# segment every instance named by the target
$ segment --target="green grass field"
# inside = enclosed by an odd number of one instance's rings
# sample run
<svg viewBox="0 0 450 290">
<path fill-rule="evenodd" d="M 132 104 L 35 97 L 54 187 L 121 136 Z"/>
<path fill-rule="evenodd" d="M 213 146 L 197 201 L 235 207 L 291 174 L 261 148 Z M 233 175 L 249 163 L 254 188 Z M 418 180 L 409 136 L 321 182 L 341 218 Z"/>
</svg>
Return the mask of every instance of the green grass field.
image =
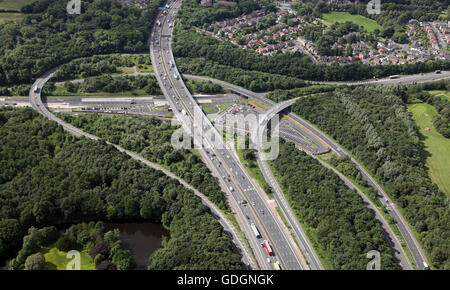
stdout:
<svg viewBox="0 0 450 290">
<path fill-rule="evenodd" d="M 347 12 L 330 12 L 332 13 L 327 13 L 323 14 L 323 18 L 326 22 L 335 23 L 337 22 L 342 23 L 348 21 L 352 22 L 360 26 L 363 26 L 368 32 L 372 32 L 376 29 L 382 30 L 382 26 L 380 25 L 375 21 L 360 15 L 353 15 Z"/>
<path fill-rule="evenodd" d="M 13 10 L 20 11 L 20 8 L 31 3 L 37 1 L 35 0 L 0 0 L 0 10 Z"/>
<path fill-rule="evenodd" d="M 70 260 L 66 258 L 66 252 L 63 252 L 55 248 L 43 248 L 41 252 L 44 256 L 46 261 L 45 270 L 67 270 L 67 264 Z M 96 268 L 94 263 L 90 255 L 85 251 L 81 251 L 81 270 L 95 270 Z"/>
<path fill-rule="evenodd" d="M 418 104 L 413 104 L 408 106 L 408 108 L 413 114 L 413 118 L 418 126 L 420 127 L 420 132 L 426 137 L 425 144 L 426 149 L 431 155 L 427 160 L 427 166 L 429 169 L 429 174 L 431 178 L 439 187 L 443 191 L 450 196 L 450 140 L 439 134 L 433 126 L 432 122 L 432 118 L 436 113 L 435 108 L 431 105 L 423 103 Z M 424 129 L 428 127 L 428 131 Z"/>
<path fill-rule="evenodd" d="M 21 20 L 25 17 L 25 15 L 20 13 L 0 13 L 0 24 L 4 23 L 8 21 L 12 21 L 17 22 Z"/>
<path fill-rule="evenodd" d="M 437 96 L 444 100 L 446 100 L 450 101 L 450 93 L 449 91 L 437 90 L 433 90 L 431 91 L 427 91 L 434 96 Z"/>
</svg>

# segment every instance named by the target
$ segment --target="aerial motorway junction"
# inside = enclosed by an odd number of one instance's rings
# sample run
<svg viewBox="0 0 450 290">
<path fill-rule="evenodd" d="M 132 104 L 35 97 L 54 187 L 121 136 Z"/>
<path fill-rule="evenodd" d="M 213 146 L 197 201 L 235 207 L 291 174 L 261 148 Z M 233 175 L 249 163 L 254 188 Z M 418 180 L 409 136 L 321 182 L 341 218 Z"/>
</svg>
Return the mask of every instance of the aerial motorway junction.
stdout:
<svg viewBox="0 0 450 290">
<path fill-rule="evenodd" d="M 195 192 L 220 220 L 225 229 L 233 233 L 233 240 L 242 253 L 243 260 L 251 269 L 263 269 L 322 270 L 323 266 L 306 235 L 294 215 L 260 150 L 258 150 L 258 164 L 264 177 L 274 191 L 274 197 L 291 230 L 284 223 L 271 207 L 264 191 L 251 177 L 237 155 L 236 151 L 227 145 L 218 129 L 220 125 L 210 121 L 189 91 L 182 78 L 204 81 L 210 81 L 228 89 L 238 95 L 255 100 L 265 105 L 264 117 L 259 126 L 263 132 L 272 118 L 280 112 L 287 117 L 280 122 L 279 137 L 294 143 L 302 150 L 313 156 L 333 151 L 339 156 L 350 155 L 333 140 L 307 121 L 287 110 L 298 99 L 293 99 L 277 104 L 266 98 L 264 93 L 255 93 L 240 87 L 218 80 L 201 76 L 183 75 L 178 71 L 171 47 L 176 15 L 180 8 L 182 1 L 168 1 L 165 5 L 166 9 L 160 11 L 151 32 L 149 43 L 150 54 L 155 76 L 178 122 L 193 140 L 204 161 L 218 180 L 235 215 L 236 219 L 248 242 L 253 256 L 248 251 L 233 227 L 213 204 L 208 201 L 201 193 Z M 350 158 L 371 187 L 377 190 L 380 201 L 386 206 L 388 213 L 394 220 L 419 270 L 427 262 L 426 257 L 409 226 L 395 205 L 381 187 L 356 159 Z M 42 88 L 59 68 L 55 68 L 36 80 L 30 91 L 30 102 L 33 108 L 49 119 L 60 123 L 68 132 L 95 140 L 99 138 L 61 121 L 47 109 L 41 98 Z M 354 82 L 315 82 L 334 85 L 390 85 L 419 83 L 449 78 L 450 72 L 445 71 L 407 76 L 395 76 L 385 79 Z M 375 215 L 392 241 L 391 248 L 395 249 L 397 259 L 402 269 L 413 269 L 400 242 L 384 218 L 359 190 L 359 193 L 376 213 Z M 117 146 L 115 147 L 152 167 L 158 166 L 147 162 L 140 157 Z M 358 189 L 337 172 L 350 188 Z M 242 206 L 244 200 L 247 206 Z"/>
</svg>

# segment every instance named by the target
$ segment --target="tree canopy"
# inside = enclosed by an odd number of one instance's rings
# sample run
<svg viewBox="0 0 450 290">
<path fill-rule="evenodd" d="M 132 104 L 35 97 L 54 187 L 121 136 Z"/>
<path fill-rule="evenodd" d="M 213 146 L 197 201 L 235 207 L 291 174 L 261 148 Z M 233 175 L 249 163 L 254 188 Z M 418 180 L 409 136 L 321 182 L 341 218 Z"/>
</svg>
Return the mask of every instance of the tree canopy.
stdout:
<svg viewBox="0 0 450 290">
<path fill-rule="evenodd" d="M 39 227 L 79 221 L 100 220 L 161 222 L 171 233 L 171 237 L 164 248 L 157 250 L 153 255 L 160 257 L 150 264 L 153 268 L 176 269 L 239 269 L 243 266 L 229 238 L 207 208 L 193 193 L 173 179 L 132 159 L 105 142 L 75 137 L 66 132 L 54 122 L 45 119 L 29 108 L 22 109 L 0 108 L 0 157 L 2 170 L 0 177 L 0 233 L 8 233 L 1 237 L 1 257 L 8 254 L 30 227 L 35 226 Z M 36 250 L 28 248 L 26 257 Z M 191 253 L 186 256 L 179 256 L 180 252 Z"/>
</svg>

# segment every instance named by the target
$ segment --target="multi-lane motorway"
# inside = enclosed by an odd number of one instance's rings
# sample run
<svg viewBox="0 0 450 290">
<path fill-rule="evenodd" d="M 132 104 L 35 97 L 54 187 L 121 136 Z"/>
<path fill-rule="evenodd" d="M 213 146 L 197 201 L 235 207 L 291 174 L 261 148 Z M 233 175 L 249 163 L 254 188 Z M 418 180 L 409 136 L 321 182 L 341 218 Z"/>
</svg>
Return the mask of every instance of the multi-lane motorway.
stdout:
<svg viewBox="0 0 450 290">
<path fill-rule="evenodd" d="M 367 180 L 368 184 L 372 187 L 377 190 L 379 198 L 383 205 L 385 205 L 389 213 L 393 218 L 413 257 L 415 263 L 418 269 L 423 269 L 423 263 L 427 261 L 422 249 L 417 241 L 408 224 L 404 219 L 395 205 L 386 194 L 382 188 L 372 177 L 359 162 L 352 158 L 350 158 L 360 172 L 362 177 Z M 298 125 L 302 132 L 307 132 L 315 136 L 315 138 L 328 147 L 340 156 L 344 156 L 348 155 L 338 144 L 321 131 L 298 116 L 292 113 L 288 113 L 287 117 Z M 240 87 L 218 80 L 206 77 L 189 76 L 189 78 L 209 81 L 216 83 L 232 91 L 247 97 L 255 99 L 271 107 L 275 106 L 275 103 L 265 98 L 263 93 L 255 93 Z M 428 80 L 432 80 L 436 78 L 435 73 L 430 73 L 428 74 L 411 76 L 407 81 L 417 80 L 419 79 L 423 81 Z M 447 78 L 450 76 L 450 72 L 442 72 L 442 74 L 438 74 L 439 78 Z M 392 84 L 393 81 L 398 84 L 400 80 L 396 80 L 391 80 L 385 84 Z M 370 82 L 366 84 L 374 84 Z"/>
<path fill-rule="evenodd" d="M 292 238 L 279 217 L 275 216 L 267 204 L 263 194 L 253 182 L 239 160 L 226 146 L 221 135 L 204 114 L 181 79 L 172 54 L 171 47 L 172 30 L 174 23 L 174 18 L 180 6 L 180 1 L 169 3 L 171 7 L 167 12 L 158 16 L 161 26 L 155 25 L 151 36 L 150 53 L 156 77 L 177 118 L 182 125 L 185 131 L 190 133 L 199 149 L 209 157 L 214 167 L 213 171 L 217 174 L 222 185 L 227 188 L 229 200 L 240 205 L 237 213 L 240 224 L 248 239 L 255 255 L 262 269 L 273 269 L 273 263 L 279 261 L 283 269 L 303 269 L 308 267 L 301 262 L 300 255 Z M 272 247 L 274 255 L 270 256 L 262 244 L 266 239 Z M 253 222 L 260 232 L 262 238 L 257 238 L 249 226 Z"/>
<path fill-rule="evenodd" d="M 279 260 L 283 269 L 323 269 L 318 258 L 299 225 L 294 225 L 294 232 L 303 252 L 302 256 L 289 233 L 279 217 L 274 215 L 267 203 L 265 195 L 249 176 L 233 150 L 227 148 L 220 134 L 204 114 L 186 87 L 175 64 L 171 48 L 171 42 L 175 16 L 181 5 L 179 1 L 169 2 L 171 8 L 157 17 L 162 26 L 154 25 L 150 40 L 150 53 L 156 77 L 165 96 L 184 130 L 192 136 L 200 152 L 226 192 L 240 226 L 246 235 L 260 268 L 265 269 L 273 269 L 273 264 Z M 363 176 L 371 186 L 377 189 L 381 201 L 394 219 L 412 254 L 413 258 L 420 270 L 426 259 L 410 228 L 396 207 L 378 184 L 356 160 L 352 159 Z M 348 154 L 326 135 L 310 124 L 296 115 L 289 113 L 287 117 L 298 125 L 296 132 L 282 131 L 281 137 L 298 139 L 298 129 L 303 134 L 314 137 L 314 142 L 324 148 L 329 148 L 342 157 Z M 376 85 L 407 84 L 433 81 L 450 77 L 450 72 L 444 71 L 440 73 L 430 73 L 389 79 L 342 83 L 338 82 L 320 82 L 339 85 Z M 60 121 L 45 108 L 39 93 L 32 91 L 35 86 L 41 88 L 52 76 L 56 69 L 47 73 L 35 82 L 30 93 L 31 106 L 50 119 L 60 123 Z M 213 81 L 241 95 L 259 100 L 276 113 L 282 110 L 262 94 L 258 94 L 217 80 Z M 289 207 L 283 207 L 282 192 L 274 195 L 280 207 L 287 218 L 291 227 L 295 222 L 295 216 L 290 217 Z M 92 139 L 98 139 L 64 122 L 64 129 L 76 135 L 83 135 Z M 275 254 L 269 255 L 262 245 L 263 240 L 268 240 Z M 253 222 L 261 234 L 259 238 L 255 236 L 250 226 Z M 271 180 L 270 170 L 263 171 L 265 178 Z M 191 78 L 201 80 L 211 80 L 206 77 L 187 76 Z M 304 264 L 303 255 L 307 260 L 309 265 Z M 278 187 L 274 184 L 275 192 Z M 260 163 L 261 168 L 265 165 Z"/>
<path fill-rule="evenodd" d="M 402 85 L 419 83 L 430 82 L 446 79 L 450 77 L 450 71 L 443 71 L 439 73 L 434 72 L 417 74 L 414 75 L 400 76 L 396 78 L 389 78 L 369 80 L 350 82 L 314 82 L 312 83 L 335 85 L 345 85 L 349 86 L 364 85 Z"/>
</svg>

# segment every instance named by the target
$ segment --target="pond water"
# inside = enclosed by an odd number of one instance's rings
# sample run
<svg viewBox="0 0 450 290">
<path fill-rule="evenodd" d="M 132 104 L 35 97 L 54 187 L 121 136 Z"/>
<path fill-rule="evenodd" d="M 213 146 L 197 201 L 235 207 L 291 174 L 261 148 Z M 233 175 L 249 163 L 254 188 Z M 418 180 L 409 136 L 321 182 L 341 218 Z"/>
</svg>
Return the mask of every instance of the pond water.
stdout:
<svg viewBox="0 0 450 290">
<path fill-rule="evenodd" d="M 8 259 L 6 260 L 4 260 L 0 261 L 0 270 L 8 270 L 9 268 L 9 262 L 10 260 Z"/>
<path fill-rule="evenodd" d="M 170 234 L 161 224 L 149 223 L 105 223 L 106 229 L 110 230 L 116 228 L 120 230 L 120 238 L 122 242 L 122 248 L 131 251 L 133 257 L 136 262 L 136 270 L 143 270 L 147 269 L 149 256 L 158 249 L 162 247 L 162 237 L 165 236 L 169 238 Z"/>
<path fill-rule="evenodd" d="M 136 270 L 146 270 L 148 265 L 148 259 L 150 255 L 158 249 L 162 247 L 162 236 L 170 237 L 170 233 L 160 224 L 146 222 L 142 223 L 132 222 L 134 223 L 105 223 L 106 230 L 111 230 L 116 228 L 120 230 L 120 238 L 122 242 L 122 248 L 131 251 L 133 257 L 136 262 Z M 9 270 L 9 259 L 0 261 L 0 270 Z"/>
</svg>

